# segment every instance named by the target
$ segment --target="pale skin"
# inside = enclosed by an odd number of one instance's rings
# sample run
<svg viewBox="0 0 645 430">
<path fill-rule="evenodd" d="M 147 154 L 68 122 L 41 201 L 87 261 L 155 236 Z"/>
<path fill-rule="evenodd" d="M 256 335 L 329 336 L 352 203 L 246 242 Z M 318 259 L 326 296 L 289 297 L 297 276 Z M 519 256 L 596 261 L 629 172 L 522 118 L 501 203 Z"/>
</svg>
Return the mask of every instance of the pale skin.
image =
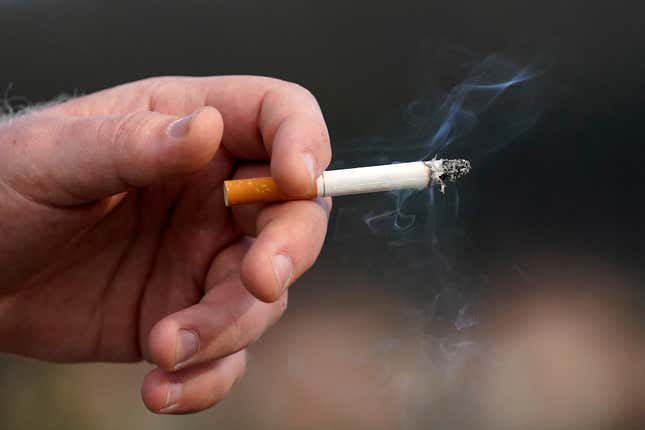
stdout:
<svg viewBox="0 0 645 430">
<path fill-rule="evenodd" d="M 142 400 L 152 412 L 185 413 L 206 409 L 222 399 L 245 371 L 247 347 L 281 316 L 287 305 L 287 288 L 315 262 L 325 237 L 330 200 L 299 201 L 266 206 L 248 206 L 229 211 L 223 204 L 222 181 L 229 178 L 271 174 L 284 192 L 304 193 L 330 162 L 331 150 L 325 122 L 315 98 L 302 87 L 274 79 L 254 77 L 223 77 L 201 78 L 168 77 L 148 79 L 99 92 L 0 123 L 0 351 L 59 362 L 107 361 L 118 362 L 150 361 L 156 366 L 142 381 Z"/>
</svg>

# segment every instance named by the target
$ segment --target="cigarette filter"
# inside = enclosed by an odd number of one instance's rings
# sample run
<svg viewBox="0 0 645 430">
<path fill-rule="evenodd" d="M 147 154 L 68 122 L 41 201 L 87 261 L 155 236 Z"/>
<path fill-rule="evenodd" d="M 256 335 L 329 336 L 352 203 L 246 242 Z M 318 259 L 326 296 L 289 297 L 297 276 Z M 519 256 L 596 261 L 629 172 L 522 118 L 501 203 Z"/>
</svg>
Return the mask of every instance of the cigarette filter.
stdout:
<svg viewBox="0 0 645 430">
<path fill-rule="evenodd" d="M 288 195 L 280 190 L 272 178 L 266 177 L 224 181 L 224 198 L 226 206 L 308 199 L 319 197 L 328 197 L 379 192 L 385 191 L 407 189 L 419 189 L 436 185 L 440 186 L 442 193 L 445 187 L 445 180 L 454 181 L 464 176 L 469 172 L 471 167 L 469 161 L 461 159 L 432 159 L 434 160 L 325 171 L 315 182 L 314 186 L 307 193 L 300 195 Z"/>
</svg>

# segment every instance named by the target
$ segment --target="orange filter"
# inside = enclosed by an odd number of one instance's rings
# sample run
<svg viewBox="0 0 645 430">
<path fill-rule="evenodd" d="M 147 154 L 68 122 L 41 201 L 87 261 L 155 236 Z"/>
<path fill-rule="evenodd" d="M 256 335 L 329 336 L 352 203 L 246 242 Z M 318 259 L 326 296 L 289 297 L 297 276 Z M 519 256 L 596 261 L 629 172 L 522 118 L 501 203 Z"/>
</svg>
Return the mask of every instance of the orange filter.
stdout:
<svg viewBox="0 0 645 430">
<path fill-rule="evenodd" d="M 315 183 L 311 191 L 303 195 L 288 195 L 281 191 L 271 177 L 255 178 L 234 180 L 224 181 L 224 198 L 226 206 L 230 206 L 246 204 L 274 202 L 293 200 L 309 199 L 317 197 L 317 187 Z"/>
</svg>

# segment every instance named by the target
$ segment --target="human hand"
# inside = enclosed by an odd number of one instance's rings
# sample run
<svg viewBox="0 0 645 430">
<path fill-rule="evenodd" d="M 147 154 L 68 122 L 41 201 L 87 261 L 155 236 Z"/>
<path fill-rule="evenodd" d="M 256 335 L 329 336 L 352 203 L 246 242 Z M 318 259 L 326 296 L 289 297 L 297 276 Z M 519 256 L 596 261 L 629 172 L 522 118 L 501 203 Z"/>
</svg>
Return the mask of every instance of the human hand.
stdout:
<svg viewBox="0 0 645 430">
<path fill-rule="evenodd" d="M 295 194 L 305 191 L 329 163 L 331 152 L 326 126 L 315 98 L 300 86 L 272 79 L 255 77 L 169 78 L 149 79 L 106 90 L 0 123 L 0 331 L 0 350 L 41 359 L 64 362 L 149 360 L 158 366 L 145 377 L 141 390 L 145 404 L 154 412 L 183 413 L 205 409 L 220 400 L 245 370 L 245 348 L 279 318 L 286 307 L 288 287 L 314 263 L 324 240 L 330 200 L 296 201 L 273 205 L 239 207 L 230 211 L 223 205 L 223 179 L 271 174 L 284 191 Z"/>
</svg>

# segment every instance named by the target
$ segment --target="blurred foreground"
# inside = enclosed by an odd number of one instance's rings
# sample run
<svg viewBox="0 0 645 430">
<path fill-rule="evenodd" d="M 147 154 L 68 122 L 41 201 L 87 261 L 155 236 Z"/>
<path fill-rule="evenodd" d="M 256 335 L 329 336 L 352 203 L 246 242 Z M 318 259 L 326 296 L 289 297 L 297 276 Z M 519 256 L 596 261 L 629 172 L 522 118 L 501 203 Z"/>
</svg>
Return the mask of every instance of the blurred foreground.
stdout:
<svg viewBox="0 0 645 430">
<path fill-rule="evenodd" d="M 139 398 L 138 385 L 149 365 L 54 365 L 4 357 L 0 369 L 0 429 L 104 429 L 121 428 L 190 429 L 194 428 L 311 429 L 423 429 L 427 428 L 501 430 L 510 429 L 634 429 L 644 422 L 645 350 L 636 311 L 623 288 L 608 289 L 587 279 L 577 285 L 574 281 L 550 282 L 550 287 L 492 299 L 486 307 L 496 310 L 483 325 L 462 324 L 452 335 L 436 336 L 415 321 L 423 317 L 422 306 L 407 314 L 385 297 L 375 296 L 373 286 L 354 286 L 343 291 L 334 288 L 325 298 L 314 297 L 304 290 L 295 292 L 286 317 L 252 350 L 248 373 L 228 399 L 212 411 L 192 416 L 160 417 L 147 412 Z M 600 275 L 598 284 L 607 280 Z"/>
</svg>

